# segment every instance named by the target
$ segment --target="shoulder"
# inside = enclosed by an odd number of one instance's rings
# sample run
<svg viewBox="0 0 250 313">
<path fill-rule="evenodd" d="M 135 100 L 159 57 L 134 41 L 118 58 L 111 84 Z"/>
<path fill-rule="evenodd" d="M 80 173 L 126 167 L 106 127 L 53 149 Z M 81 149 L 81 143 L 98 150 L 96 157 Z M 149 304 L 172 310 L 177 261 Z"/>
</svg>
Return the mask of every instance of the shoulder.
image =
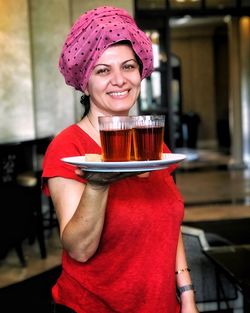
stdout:
<svg viewBox="0 0 250 313">
<path fill-rule="evenodd" d="M 73 124 L 63 130 L 55 136 L 50 145 L 48 151 L 62 151 L 65 153 L 69 152 L 70 153 L 75 152 L 76 154 L 75 155 L 79 154 L 83 154 L 84 144 L 90 140 L 90 139 L 86 133 L 79 127 L 75 124 Z"/>
<path fill-rule="evenodd" d="M 55 162 L 59 162 L 60 159 L 64 157 L 75 156 L 80 154 L 80 153 L 84 154 L 84 151 L 78 151 L 80 150 L 77 142 L 80 141 L 76 139 L 77 137 L 75 134 L 75 129 L 74 125 L 71 125 L 63 130 L 55 136 L 49 145 L 46 151 L 43 164 L 44 163 L 45 164 L 49 163 L 50 164 L 54 164 Z"/>
<path fill-rule="evenodd" d="M 81 138 L 82 139 L 88 136 L 87 135 L 77 124 L 73 124 L 64 129 L 56 135 L 52 142 L 55 143 L 65 142 L 65 139 L 68 143 L 69 142 L 76 140 L 77 138 Z"/>
<path fill-rule="evenodd" d="M 51 155 L 51 154 L 56 155 L 62 157 L 84 155 L 87 153 L 97 153 L 97 154 L 101 152 L 100 148 L 94 140 L 81 128 L 77 124 L 73 124 L 63 130 L 55 136 L 48 148 L 47 153 Z"/>
</svg>

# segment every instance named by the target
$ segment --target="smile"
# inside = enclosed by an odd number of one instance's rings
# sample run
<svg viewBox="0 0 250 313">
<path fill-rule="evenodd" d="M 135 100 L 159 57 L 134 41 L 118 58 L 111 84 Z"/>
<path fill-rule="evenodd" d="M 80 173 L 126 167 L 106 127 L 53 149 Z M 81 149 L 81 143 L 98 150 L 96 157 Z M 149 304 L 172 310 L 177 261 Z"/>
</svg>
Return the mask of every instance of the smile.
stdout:
<svg viewBox="0 0 250 313">
<path fill-rule="evenodd" d="M 109 95 L 114 96 L 119 96 L 117 97 L 121 96 L 124 96 L 128 94 L 128 91 L 124 91 L 120 92 L 110 92 Z"/>
</svg>

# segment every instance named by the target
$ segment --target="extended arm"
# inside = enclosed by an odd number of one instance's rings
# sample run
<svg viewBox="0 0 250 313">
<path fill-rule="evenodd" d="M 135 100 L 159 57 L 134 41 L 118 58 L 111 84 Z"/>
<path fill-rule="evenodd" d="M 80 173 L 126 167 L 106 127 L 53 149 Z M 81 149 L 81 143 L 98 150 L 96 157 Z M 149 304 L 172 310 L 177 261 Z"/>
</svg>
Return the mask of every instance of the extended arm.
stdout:
<svg viewBox="0 0 250 313">
<path fill-rule="evenodd" d="M 108 185 L 100 186 L 93 185 L 89 183 L 83 184 L 77 181 L 58 177 L 50 178 L 48 183 L 51 195 L 59 223 L 60 229 L 60 235 L 63 248 L 67 250 L 71 257 L 80 262 L 86 262 L 96 251 L 98 247 L 103 227 L 109 186 Z"/>
<path fill-rule="evenodd" d="M 76 174 L 83 177 L 87 180 L 85 184 L 71 179 L 67 179 L 60 177 L 56 177 L 48 179 L 48 184 L 50 192 L 56 212 L 59 223 L 61 241 L 64 249 L 67 250 L 71 257 L 80 262 L 85 262 L 94 255 L 99 245 L 104 223 L 109 187 L 110 184 L 124 178 L 139 174 L 137 173 L 97 173 L 87 172 L 83 173 L 81 169 L 76 169 Z"/>
</svg>

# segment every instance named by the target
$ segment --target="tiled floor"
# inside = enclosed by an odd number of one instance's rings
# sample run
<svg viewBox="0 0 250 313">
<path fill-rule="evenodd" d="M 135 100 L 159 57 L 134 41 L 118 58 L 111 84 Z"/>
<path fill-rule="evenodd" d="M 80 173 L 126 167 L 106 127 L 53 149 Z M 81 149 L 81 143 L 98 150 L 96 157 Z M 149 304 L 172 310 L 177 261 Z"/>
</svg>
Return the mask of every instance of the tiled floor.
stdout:
<svg viewBox="0 0 250 313">
<path fill-rule="evenodd" d="M 183 196 L 185 203 L 185 221 L 217 220 L 250 217 L 250 170 L 225 170 L 228 161 L 227 157 L 223 156 L 219 158 L 217 154 L 208 154 L 203 152 L 202 156 L 197 162 L 187 162 L 182 164 L 176 174 L 176 182 Z M 61 247 L 58 237 L 57 229 L 53 229 L 52 236 L 48 236 L 47 241 L 48 257 L 41 260 L 37 243 L 31 245 L 25 242 L 24 249 L 28 264 L 26 268 L 22 268 L 14 251 L 10 252 L 5 260 L 0 263 L 0 287 L 2 287 L 35 275 L 60 264 L 61 260 Z"/>
</svg>

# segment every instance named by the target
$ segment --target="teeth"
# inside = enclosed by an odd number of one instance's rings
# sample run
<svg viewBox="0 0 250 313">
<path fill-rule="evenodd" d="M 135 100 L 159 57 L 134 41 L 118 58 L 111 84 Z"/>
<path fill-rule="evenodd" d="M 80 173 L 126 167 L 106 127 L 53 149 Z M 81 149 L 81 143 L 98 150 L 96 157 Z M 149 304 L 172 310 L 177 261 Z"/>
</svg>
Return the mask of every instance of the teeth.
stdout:
<svg viewBox="0 0 250 313">
<path fill-rule="evenodd" d="M 122 91 L 124 92 L 111 92 L 110 95 L 115 96 L 122 96 L 127 94 L 129 92 L 126 91 Z"/>
</svg>

